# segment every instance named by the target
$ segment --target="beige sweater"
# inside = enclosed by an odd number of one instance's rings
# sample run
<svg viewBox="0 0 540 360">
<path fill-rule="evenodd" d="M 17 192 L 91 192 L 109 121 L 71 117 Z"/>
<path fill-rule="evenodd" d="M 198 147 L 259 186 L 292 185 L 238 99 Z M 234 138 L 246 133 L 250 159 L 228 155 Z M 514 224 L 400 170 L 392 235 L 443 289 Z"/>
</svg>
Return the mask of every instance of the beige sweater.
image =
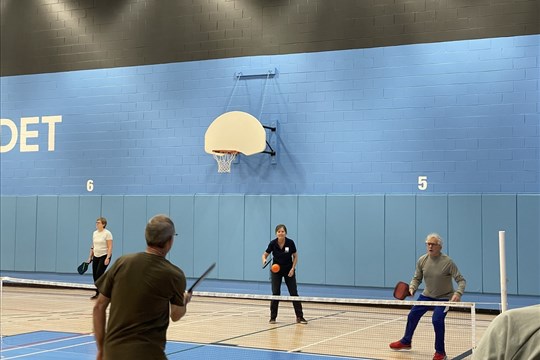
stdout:
<svg viewBox="0 0 540 360">
<path fill-rule="evenodd" d="M 473 359 L 478 360 L 536 360 L 540 359 L 540 305 L 531 306 L 509 310 L 497 316 L 490 324 L 473 353 Z"/>
<path fill-rule="evenodd" d="M 416 291 L 421 283 L 425 281 L 425 288 L 422 294 L 425 296 L 437 299 L 450 299 L 454 293 L 463 294 L 466 286 L 466 281 L 451 258 L 444 254 L 434 257 L 430 257 L 427 253 L 418 259 L 415 273 L 410 283 L 410 289 Z M 458 285 L 458 289 L 454 291 L 452 280 L 453 278 Z"/>
</svg>

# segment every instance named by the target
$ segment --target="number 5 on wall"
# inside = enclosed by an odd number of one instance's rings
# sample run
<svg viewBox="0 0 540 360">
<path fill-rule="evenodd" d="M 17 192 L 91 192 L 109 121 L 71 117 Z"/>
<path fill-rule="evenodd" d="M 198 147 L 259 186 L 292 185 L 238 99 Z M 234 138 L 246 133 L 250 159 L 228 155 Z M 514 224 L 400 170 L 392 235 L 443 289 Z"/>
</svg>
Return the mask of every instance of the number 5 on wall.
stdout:
<svg viewBox="0 0 540 360">
<path fill-rule="evenodd" d="M 418 179 L 418 189 L 421 190 L 426 190 L 428 185 L 427 180 L 427 176 L 419 176 Z"/>
</svg>

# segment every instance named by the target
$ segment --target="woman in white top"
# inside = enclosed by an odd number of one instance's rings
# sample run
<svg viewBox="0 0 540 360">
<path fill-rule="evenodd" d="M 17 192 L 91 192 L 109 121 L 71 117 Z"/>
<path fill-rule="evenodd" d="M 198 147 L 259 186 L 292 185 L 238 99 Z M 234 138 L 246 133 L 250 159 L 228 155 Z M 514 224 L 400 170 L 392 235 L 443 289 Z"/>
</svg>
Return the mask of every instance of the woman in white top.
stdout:
<svg viewBox="0 0 540 360">
<path fill-rule="evenodd" d="M 111 232 L 105 228 L 107 224 L 107 220 L 103 217 L 99 217 L 96 221 L 96 231 L 93 232 L 93 242 L 87 262 L 92 261 L 92 266 L 94 283 L 103 275 L 108 265 L 109 265 L 112 254 L 112 246 L 113 237 Z M 95 300 L 99 294 L 98 290 L 96 288 L 96 294 L 90 298 Z"/>
</svg>

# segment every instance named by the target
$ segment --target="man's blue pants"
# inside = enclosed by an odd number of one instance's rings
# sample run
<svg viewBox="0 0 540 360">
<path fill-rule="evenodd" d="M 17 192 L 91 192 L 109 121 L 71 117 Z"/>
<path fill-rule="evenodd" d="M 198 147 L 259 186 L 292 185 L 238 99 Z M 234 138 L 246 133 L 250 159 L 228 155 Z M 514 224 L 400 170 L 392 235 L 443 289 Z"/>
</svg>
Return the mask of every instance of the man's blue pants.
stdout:
<svg viewBox="0 0 540 360">
<path fill-rule="evenodd" d="M 445 316 L 446 318 L 445 306 L 425 306 L 415 305 L 411 310 L 408 316 L 405 334 L 401 341 L 404 344 L 411 344 L 414 332 L 420 320 L 425 313 L 430 310 L 433 310 L 432 321 L 435 333 L 435 351 L 442 354 L 446 354 L 445 349 L 444 337 L 445 335 Z M 420 295 L 417 300 L 420 301 L 448 301 L 448 299 L 436 299 Z"/>
</svg>

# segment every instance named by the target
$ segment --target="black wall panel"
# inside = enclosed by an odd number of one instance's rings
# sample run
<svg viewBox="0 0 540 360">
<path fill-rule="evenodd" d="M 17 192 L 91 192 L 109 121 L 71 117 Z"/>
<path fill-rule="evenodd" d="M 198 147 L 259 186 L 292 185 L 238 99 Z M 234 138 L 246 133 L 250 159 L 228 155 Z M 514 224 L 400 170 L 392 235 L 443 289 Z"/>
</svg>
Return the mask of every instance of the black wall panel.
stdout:
<svg viewBox="0 0 540 360">
<path fill-rule="evenodd" d="M 258 55 L 266 55 L 364 48 L 406 44 L 536 34 L 540 32 L 539 0 L 282 0 L 1 0 L 1 76 L 162 63 Z"/>
</svg>

